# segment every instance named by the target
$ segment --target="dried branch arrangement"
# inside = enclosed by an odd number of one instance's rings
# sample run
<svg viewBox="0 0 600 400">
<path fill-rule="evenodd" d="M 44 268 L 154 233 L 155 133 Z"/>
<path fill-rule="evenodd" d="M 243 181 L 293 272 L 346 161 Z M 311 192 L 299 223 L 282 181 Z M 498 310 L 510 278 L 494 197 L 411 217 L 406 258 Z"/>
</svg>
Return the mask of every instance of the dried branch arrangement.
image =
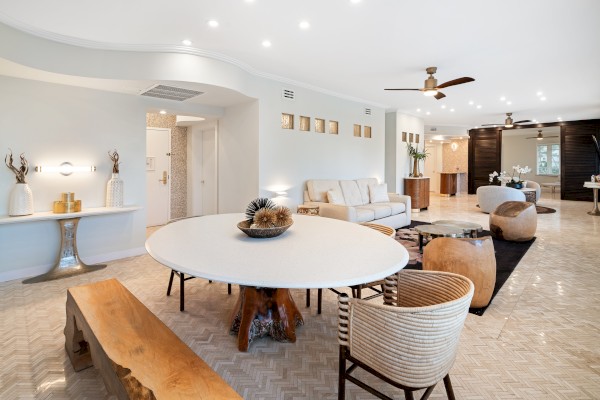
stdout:
<svg viewBox="0 0 600 400">
<path fill-rule="evenodd" d="M 110 158 L 113 163 L 113 173 L 119 173 L 119 163 L 120 165 L 119 159 L 119 155 L 116 149 L 111 153 L 110 150 L 108 153 Z"/>
<path fill-rule="evenodd" d="M 19 183 L 26 183 L 25 178 L 29 170 L 29 166 L 28 162 L 25 158 L 23 152 L 20 156 L 21 165 L 19 168 L 15 167 L 13 163 L 14 162 L 13 157 L 12 150 L 10 149 L 10 153 L 5 156 L 5 163 L 10 170 L 14 172 L 18 184 Z"/>
</svg>

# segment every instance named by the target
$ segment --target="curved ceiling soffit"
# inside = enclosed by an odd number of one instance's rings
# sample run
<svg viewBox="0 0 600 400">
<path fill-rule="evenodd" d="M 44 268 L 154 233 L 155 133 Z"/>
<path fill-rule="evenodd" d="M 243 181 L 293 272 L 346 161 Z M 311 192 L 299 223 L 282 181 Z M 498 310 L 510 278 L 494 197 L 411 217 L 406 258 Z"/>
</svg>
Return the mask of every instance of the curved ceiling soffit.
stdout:
<svg viewBox="0 0 600 400">
<path fill-rule="evenodd" d="M 290 85 L 343 99 L 386 109 L 390 106 L 336 92 L 278 75 L 260 71 L 241 61 L 229 56 L 217 52 L 177 45 L 110 44 L 67 36 L 43 30 L 21 22 L 0 13 L 0 23 L 5 25 L 17 31 L 40 39 L 71 46 L 75 48 L 82 48 L 91 50 L 136 53 L 156 54 L 161 53 L 170 53 L 194 56 L 228 64 L 256 77 L 278 82 L 283 84 Z M 238 90 L 245 94 L 240 88 L 229 87 L 234 90 Z M 197 82 L 209 84 L 209 82 Z"/>
</svg>

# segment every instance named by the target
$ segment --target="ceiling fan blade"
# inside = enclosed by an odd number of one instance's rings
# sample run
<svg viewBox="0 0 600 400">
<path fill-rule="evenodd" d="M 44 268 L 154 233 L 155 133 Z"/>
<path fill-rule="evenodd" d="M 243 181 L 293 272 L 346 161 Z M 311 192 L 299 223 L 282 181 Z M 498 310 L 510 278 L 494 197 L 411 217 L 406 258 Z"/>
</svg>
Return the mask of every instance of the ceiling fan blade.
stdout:
<svg viewBox="0 0 600 400">
<path fill-rule="evenodd" d="M 403 90 L 416 91 L 420 91 L 423 89 L 412 89 L 402 88 L 400 89 L 396 88 L 387 88 L 383 90 L 398 91 Z"/>
<path fill-rule="evenodd" d="M 434 97 L 438 100 L 442 99 L 443 98 L 447 96 L 441 92 L 438 92 Z"/>
<path fill-rule="evenodd" d="M 513 123 L 515 124 L 528 123 L 533 121 L 529 120 L 520 120 L 522 121 L 517 121 Z"/>
<path fill-rule="evenodd" d="M 456 79 L 440 84 L 437 88 L 439 89 L 460 84 L 462 84 L 474 81 L 475 79 L 468 77 L 464 77 Z"/>
</svg>

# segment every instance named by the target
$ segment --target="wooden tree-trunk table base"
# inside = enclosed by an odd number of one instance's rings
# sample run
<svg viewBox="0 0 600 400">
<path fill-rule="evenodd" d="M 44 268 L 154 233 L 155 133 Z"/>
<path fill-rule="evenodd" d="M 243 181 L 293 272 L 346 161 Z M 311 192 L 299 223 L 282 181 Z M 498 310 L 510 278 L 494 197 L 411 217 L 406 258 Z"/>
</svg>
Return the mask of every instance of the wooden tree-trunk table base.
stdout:
<svg viewBox="0 0 600 400">
<path fill-rule="evenodd" d="M 278 341 L 287 342 L 296 342 L 295 326 L 303 325 L 304 321 L 288 289 L 261 288 L 246 286 L 241 286 L 237 303 L 234 309 L 231 325 L 230 334 L 238 334 L 238 350 L 247 351 L 250 343 L 256 338 L 260 338 L 267 335 Z"/>
</svg>

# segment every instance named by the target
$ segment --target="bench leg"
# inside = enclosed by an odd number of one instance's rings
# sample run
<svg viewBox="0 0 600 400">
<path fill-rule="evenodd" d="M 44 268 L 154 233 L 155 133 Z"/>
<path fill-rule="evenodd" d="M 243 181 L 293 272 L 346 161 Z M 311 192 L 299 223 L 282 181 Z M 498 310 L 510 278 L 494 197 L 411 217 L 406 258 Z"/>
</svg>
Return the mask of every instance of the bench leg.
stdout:
<svg viewBox="0 0 600 400">
<path fill-rule="evenodd" d="M 184 281 L 185 283 L 184 273 L 182 272 L 179 273 L 180 279 L 180 311 L 183 312 L 184 310 Z"/>
<path fill-rule="evenodd" d="M 66 323 L 64 331 L 65 337 L 65 348 L 75 371 L 80 371 L 93 365 L 89 345 L 84 339 L 82 331 L 78 329 L 75 317 L 70 309 L 73 305 L 67 302 L 66 313 Z"/>
<path fill-rule="evenodd" d="M 169 282 L 167 292 L 167 296 L 170 296 L 175 272 L 174 270 L 171 270 Z"/>
</svg>

